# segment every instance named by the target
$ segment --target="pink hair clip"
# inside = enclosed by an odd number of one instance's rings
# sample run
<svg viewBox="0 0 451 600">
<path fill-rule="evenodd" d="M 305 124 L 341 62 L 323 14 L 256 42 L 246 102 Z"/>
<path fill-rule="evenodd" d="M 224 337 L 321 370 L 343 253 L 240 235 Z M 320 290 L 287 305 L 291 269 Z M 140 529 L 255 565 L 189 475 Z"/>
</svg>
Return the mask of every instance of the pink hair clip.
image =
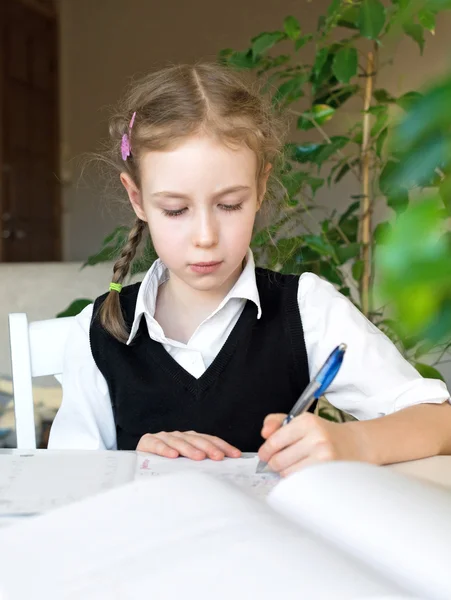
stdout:
<svg viewBox="0 0 451 600">
<path fill-rule="evenodd" d="M 122 137 L 121 144 L 121 152 L 122 158 L 125 162 L 131 154 L 131 149 L 130 134 L 135 120 L 136 114 L 136 110 L 132 116 L 129 126 L 129 133 L 124 133 Z"/>
</svg>

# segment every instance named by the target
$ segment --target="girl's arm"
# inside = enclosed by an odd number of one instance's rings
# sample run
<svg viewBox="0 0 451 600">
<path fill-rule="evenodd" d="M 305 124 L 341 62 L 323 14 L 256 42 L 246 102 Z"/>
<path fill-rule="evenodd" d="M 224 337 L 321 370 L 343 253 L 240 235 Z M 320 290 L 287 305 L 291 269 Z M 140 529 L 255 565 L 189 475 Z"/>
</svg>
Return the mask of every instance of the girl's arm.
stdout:
<svg viewBox="0 0 451 600">
<path fill-rule="evenodd" d="M 309 465 L 328 460 L 354 460 L 380 464 L 387 464 L 417 459 L 440 454 L 451 454 L 451 407 L 448 401 L 440 405 L 424 404 L 410 407 L 390 415 L 361 422 L 333 423 L 310 413 L 306 413 L 297 417 L 287 426 L 281 427 L 285 415 L 269 415 L 265 421 L 262 434 L 266 441 L 259 450 L 260 459 L 268 463 L 272 470 L 280 472 L 284 476 Z"/>
<path fill-rule="evenodd" d="M 116 433 L 110 398 L 106 382 L 96 365 L 92 356 L 89 339 L 89 330 L 93 307 L 90 305 L 75 317 L 68 339 L 63 362 L 63 378 L 62 382 L 63 394 L 62 404 L 56 416 L 51 429 L 48 446 L 52 449 L 116 449 Z"/>
<path fill-rule="evenodd" d="M 360 460 L 381 464 L 411 460 L 433 455 L 451 453 L 451 408 L 449 401 L 450 394 L 442 381 L 424 378 L 405 360 L 391 341 L 362 315 L 352 303 L 327 282 L 307 272 L 299 278 L 298 300 L 311 376 L 316 372 L 334 347 L 341 343 L 348 344 L 342 367 L 326 394 L 327 399 L 334 405 L 361 420 L 342 424 L 331 422 L 309 413 L 299 416 L 288 425 L 280 428 L 284 415 L 269 415 L 265 421 L 261 435 L 266 439 L 258 454 L 272 468 L 285 475 L 306 465 L 331 459 Z"/>
<path fill-rule="evenodd" d="M 417 459 L 438 454 L 451 454 L 451 406 L 448 401 L 440 405 L 424 404 L 408 407 L 396 413 L 368 421 L 344 423 L 344 428 L 346 432 L 360 440 L 361 454 L 362 460 L 378 464 L 385 464 Z"/>
</svg>

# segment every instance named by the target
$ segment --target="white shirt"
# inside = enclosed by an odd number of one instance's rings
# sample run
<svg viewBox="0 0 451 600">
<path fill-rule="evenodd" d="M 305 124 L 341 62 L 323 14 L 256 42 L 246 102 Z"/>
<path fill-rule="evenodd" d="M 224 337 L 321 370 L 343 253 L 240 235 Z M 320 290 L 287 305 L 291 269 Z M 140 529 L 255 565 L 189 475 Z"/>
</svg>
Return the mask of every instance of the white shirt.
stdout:
<svg viewBox="0 0 451 600">
<path fill-rule="evenodd" d="M 389 414 L 408 406 L 423 403 L 441 403 L 449 399 L 449 393 L 443 381 L 424 378 L 405 360 L 391 341 L 361 314 L 355 306 L 329 283 L 310 272 L 300 275 L 297 297 L 304 333 L 310 376 L 318 371 L 334 347 L 341 343 L 347 343 L 347 350 L 341 369 L 326 394 L 329 403 L 359 419 L 369 419 Z M 48 447 L 63 449 L 116 449 L 116 432 L 107 383 L 95 363 L 90 349 L 89 332 L 93 305 L 89 305 L 75 318 L 65 353 L 63 371 L 63 400 L 52 427 Z M 256 304 L 258 319 L 262 311 L 256 282 L 254 258 L 249 250 L 245 268 L 235 285 L 214 312 L 198 326 L 187 344 L 167 338 L 154 317 L 158 286 L 169 278 L 167 270 L 161 261 L 157 260 L 147 273 L 139 289 L 133 323 L 128 342 L 132 342 L 143 316 L 146 321 L 150 337 L 162 344 L 166 351 L 187 371 L 198 379 L 214 360 L 240 316 L 247 300 Z"/>
</svg>

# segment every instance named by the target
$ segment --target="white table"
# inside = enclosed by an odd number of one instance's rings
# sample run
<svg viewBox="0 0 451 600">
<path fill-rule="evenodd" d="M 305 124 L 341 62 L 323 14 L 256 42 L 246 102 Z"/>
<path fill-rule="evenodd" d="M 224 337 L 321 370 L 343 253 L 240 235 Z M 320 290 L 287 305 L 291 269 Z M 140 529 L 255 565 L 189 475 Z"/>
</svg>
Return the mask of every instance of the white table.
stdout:
<svg viewBox="0 0 451 600">
<path fill-rule="evenodd" d="M 0 449 L 0 458 L 3 457 L 3 500 L 7 506 L 22 506 L 11 511 L 20 510 L 20 515 L 26 512 L 36 512 L 36 501 L 40 507 L 40 502 L 48 493 L 47 506 L 44 510 L 69 503 L 131 481 L 135 477 L 138 461 L 134 459 L 137 453 L 133 452 L 101 451 L 76 451 L 34 450 L 28 451 L 13 449 Z M 446 487 L 451 489 L 451 456 L 438 456 L 384 467 Z M 8 513 L 4 506 L 0 521 L 1 526 L 20 516 Z M 25 456 L 17 472 L 17 460 L 15 466 L 5 460 L 7 456 Z M 46 455 L 50 460 L 34 462 L 32 457 Z M 2 498 L 2 480 L 0 476 L 0 507 Z M 139 453 L 141 460 L 152 456 Z M 255 454 L 246 454 L 245 457 L 253 457 Z M 9 464 L 12 470 L 8 472 Z M 14 495 L 8 497 L 9 492 Z M 27 508 L 23 508 L 24 502 Z"/>
</svg>

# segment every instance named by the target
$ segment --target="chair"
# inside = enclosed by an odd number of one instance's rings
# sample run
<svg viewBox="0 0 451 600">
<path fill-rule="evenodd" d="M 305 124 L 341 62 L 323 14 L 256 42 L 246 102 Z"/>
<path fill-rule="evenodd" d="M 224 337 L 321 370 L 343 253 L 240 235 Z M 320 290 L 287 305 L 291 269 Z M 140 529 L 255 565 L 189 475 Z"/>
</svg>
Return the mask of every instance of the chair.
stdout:
<svg viewBox="0 0 451 600">
<path fill-rule="evenodd" d="M 57 318 L 29 323 L 25 313 L 10 313 L 9 318 L 9 328 L 16 431 L 17 443 L 17 449 L 36 449 L 36 441 L 32 381 L 32 377 L 53 375 L 61 384 L 64 349 L 74 317 Z"/>
</svg>

